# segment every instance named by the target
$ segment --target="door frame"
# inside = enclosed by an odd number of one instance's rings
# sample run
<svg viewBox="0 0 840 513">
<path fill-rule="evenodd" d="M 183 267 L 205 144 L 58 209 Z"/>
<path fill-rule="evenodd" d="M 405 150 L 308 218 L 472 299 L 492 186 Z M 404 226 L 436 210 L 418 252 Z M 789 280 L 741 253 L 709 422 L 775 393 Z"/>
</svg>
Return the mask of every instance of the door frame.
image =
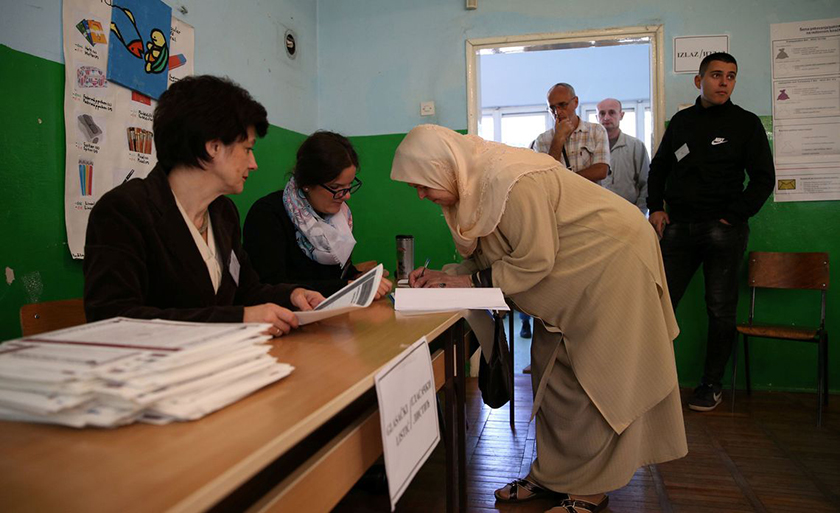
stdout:
<svg viewBox="0 0 840 513">
<path fill-rule="evenodd" d="M 468 134 L 478 134 L 478 120 L 481 116 L 480 95 L 478 90 L 479 62 L 477 55 L 478 50 L 523 46 L 537 46 L 598 40 L 618 40 L 637 37 L 650 37 L 651 59 L 651 106 L 653 113 L 652 142 L 653 152 L 657 147 L 664 131 L 665 113 L 665 100 L 664 81 L 665 77 L 664 52 L 664 25 L 646 25 L 644 26 L 592 29 L 570 32 L 528 34 L 524 35 L 470 39 L 466 39 Z"/>
</svg>

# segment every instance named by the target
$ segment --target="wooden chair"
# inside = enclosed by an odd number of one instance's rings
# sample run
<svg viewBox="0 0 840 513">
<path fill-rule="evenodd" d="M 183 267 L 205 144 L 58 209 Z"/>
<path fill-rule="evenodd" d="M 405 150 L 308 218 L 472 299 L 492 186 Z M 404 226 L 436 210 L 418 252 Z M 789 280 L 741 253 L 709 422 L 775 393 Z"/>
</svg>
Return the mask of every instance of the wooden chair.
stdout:
<svg viewBox="0 0 840 513">
<path fill-rule="evenodd" d="M 751 392 L 749 365 L 749 337 L 778 339 L 816 343 L 818 347 L 817 359 L 818 391 L 818 427 L 822 422 L 823 406 L 828 403 L 828 334 L 825 327 L 826 305 L 826 295 L 829 285 L 829 253 L 804 253 L 750 252 L 748 259 L 748 280 L 751 296 L 748 323 L 737 325 L 737 330 L 743 337 L 746 385 L 747 394 Z M 788 325 L 755 323 L 756 292 L 757 288 L 821 290 L 821 304 L 820 323 L 818 327 L 800 327 Z M 732 405 L 734 409 L 735 396 L 734 391 L 737 366 L 737 350 L 738 344 L 736 339 L 733 349 L 732 378 Z"/>
<path fill-rule="evenodd" d="M 27 304 L 22 306 L 20 310 L 20 319 L 22 334 L 25 337 L 59 329 L 85 324 L 86 320 L 82 298 Z"/>
</svg>

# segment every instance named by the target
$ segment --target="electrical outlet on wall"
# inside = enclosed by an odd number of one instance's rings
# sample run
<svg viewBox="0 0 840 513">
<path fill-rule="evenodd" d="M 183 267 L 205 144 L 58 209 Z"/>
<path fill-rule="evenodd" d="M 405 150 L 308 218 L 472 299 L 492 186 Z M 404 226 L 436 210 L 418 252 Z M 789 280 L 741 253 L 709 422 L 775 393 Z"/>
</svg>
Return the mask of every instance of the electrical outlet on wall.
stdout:
<svg viewBox="0 0 840 513">
<path fill-rule="evenodd" d="M 435 105 L 433 101 L 429 101 L 427 102 L 421 102 L 420 109 L 420 116 L 431 116 L 435 114 Z"/>
</svg>

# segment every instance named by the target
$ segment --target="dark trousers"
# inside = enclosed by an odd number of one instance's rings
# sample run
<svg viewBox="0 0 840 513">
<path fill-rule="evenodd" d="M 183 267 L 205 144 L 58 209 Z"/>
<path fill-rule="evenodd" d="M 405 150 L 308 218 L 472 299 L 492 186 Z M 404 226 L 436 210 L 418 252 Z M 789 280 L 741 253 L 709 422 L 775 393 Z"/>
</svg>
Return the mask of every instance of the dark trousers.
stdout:
<svg viewBox="0 0 840 513">
<path fill-rule="evenodd" d="M 736 312 L 738 297 L 738 274 L 749 236 L 749 227 L 747 222 L 729 226 L 716 220 L 700 222 L 673 222 L 666 226 L 660 242 L 671 301 L 675 310 L 691 279 L 702 263 L 705 280 L 705 299 L 708 317 L 708 327 L 706 357 L 702 382 L 720 389 L 722 378 L 736 338 Z"/>
</svg>

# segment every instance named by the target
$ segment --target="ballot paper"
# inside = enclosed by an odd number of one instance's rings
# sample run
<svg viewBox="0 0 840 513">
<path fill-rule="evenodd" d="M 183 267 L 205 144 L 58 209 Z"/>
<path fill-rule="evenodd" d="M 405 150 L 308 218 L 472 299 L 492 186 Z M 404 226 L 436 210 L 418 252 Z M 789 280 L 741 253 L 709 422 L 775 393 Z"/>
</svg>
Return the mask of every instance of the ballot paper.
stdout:
<svg viewBox="0 0 840 513">
<path fill-rule="evenodd" d="M 0 346 L 0 419 L 60 424 L 76 427 L 114 427 L 139 420 L 161 424 L 167 422 L 198 419 L 290 374 L 293 366 L 279 363 L 269 355 L 267 324 L 248 323 L 222 324 L 115 318 L 107 320 L 7 342 Z"/>
<path fill-rule="evenodd" d="M 421 314 L 472 309 L 510 311 L 500 288 L 411 288 L 407 289 L 399 288 L 395 292 L 395 310 L 403 314 Z"/>
<path fill-rule="evenodd" d="M 379 264 L 355 280 L 326 299 L 313 310 L 302 312 L 294 312 L 298 319 L 300 326 L 369 306 L 376 295 L 383 273 L 383 265 Z"/>
</svg>

